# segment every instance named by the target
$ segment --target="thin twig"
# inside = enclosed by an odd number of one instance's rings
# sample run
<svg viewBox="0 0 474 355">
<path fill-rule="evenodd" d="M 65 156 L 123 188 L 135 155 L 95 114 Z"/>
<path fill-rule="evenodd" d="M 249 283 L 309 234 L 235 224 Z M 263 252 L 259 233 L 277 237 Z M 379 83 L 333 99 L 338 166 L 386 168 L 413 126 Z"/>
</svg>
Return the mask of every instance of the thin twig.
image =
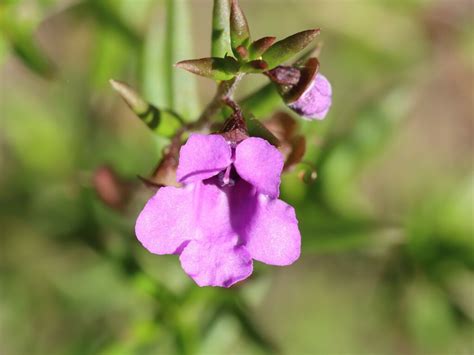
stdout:
<svg viewBox="0 0 474 355">
<path fill-rule="evenodd" d="M 175 154 L 178 153 L 182 135 L 187 131 L 192 130 L 199 130 L 209 125 L 212 119 L 233 95 L 238 83 L 244 75 L 240 74 L 230 80 L 223 81 L 219 84 L 216 93 L 210 103 L 206 107 L 196 121 L 182 126 L 171 139 L 170 147 L 171 152 Z"/>
<path fill-rule="evenodd" d="M 196 122 L 190 124 L 188 128 L 193 129 L 199 129 L 207 125 L 215 114 L 223 107 L 227 98 L 232 98 L 235 91 L 237 85 L 243 75 L 241 74 L 230 80 L 221 82 L 218 87 L 215 95 L 211 101 L 206 107 Z"/>
</svg>

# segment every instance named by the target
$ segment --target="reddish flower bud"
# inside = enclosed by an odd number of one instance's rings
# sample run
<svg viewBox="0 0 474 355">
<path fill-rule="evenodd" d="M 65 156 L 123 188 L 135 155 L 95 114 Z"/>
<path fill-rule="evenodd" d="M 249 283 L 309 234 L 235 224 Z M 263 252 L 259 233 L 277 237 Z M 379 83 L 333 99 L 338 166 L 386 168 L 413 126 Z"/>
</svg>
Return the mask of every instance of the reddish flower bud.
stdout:
<svg viewBox="0 0 474 355">
<path fill-rule="evenodd" d="M 318 73 L 312 80 L 306 89 L 299 98 L 292 102 L 287 103 L 290 108 L 303 117 L 311 119 L 324 119 L 330 108 L 332 101 L 332 91 L 330 83 L 323 75 Z"/>
<path fill-rule="evenodd" d="M 303 67 L 293 67 L 279 66 L 266 73 L 269 78 L 277 85 L 280 93 L 289 107 L 304 118 L 313 119 L 323 119 L 329 110 L 332 102 L 332 91 L 330 83 L 323 75 L 318 73 L 319 63 L 316 58 L 310 58 Z"/>
</svg>

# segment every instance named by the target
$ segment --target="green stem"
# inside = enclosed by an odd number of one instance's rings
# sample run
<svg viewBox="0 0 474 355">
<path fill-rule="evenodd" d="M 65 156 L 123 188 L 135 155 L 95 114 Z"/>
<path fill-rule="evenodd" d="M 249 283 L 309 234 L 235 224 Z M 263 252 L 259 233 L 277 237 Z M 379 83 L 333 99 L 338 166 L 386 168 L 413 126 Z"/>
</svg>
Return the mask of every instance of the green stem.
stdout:
<svg viewBox="0 0 474 355">
<path fill-rule="evenodd" d="M 166 3 L 166 24 L 165 51 L 165 56 L 164 60 L 166 68 L 171 68 L 173 65 L 173 57 L 175 50 L 175 46 L 174 41 L 173 34 L 175 30 L 175 7 L 174 0 L 168 0 Z M 165 71 L 166 79 L 167 95 L 166 100 L 168 107 L 175 109 L 174 108 L 174 87 L 173 74 L 171 70 Z"/>
</svg>

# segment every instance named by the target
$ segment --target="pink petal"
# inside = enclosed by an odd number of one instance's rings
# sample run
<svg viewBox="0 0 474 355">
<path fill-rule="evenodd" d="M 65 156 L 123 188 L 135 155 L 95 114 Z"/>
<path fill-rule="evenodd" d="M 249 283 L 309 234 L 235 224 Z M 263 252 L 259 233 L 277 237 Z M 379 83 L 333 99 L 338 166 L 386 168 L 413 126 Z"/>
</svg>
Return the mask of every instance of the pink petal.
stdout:
<svg viewBox="0 0 474 355">
<path fill-rule="evenodd" d="M 191 241 L 184 249 L 180 257 L 181 264 L 186 273 L 200 286 L 212 286 L 229 287 L 237 282 L 247 278 L 253 271 L 252 259 L 243 246 L 236 246 L 237 236 L 221 236 L 220 238 L 195 241 Z"/>
<path fill-rule="evenodd" d="M 158 191 L 147 203 L 136 220 L 135 231 L 137 237 L 144 247 L 154 254 L 174 254 L 178 253 L 186 241 L 193 239 L 195 232 L 195 228 L 192 223 L 193 221 L 193 204 L 194 186 L 189 186 L 185 188 L 161 187 Z"/>
<path fill-rule="evenodd" d="M 271 197 L 278 197 L 279 193 L 280 177 L 282 169 L 284 164 L 282 155 L 277 149 L 265 140 L 260 138 L 252 137 L 246 139 L 239 144 L 236 149 L 236 157 L 234 165 L 240 177 L 255 186 L 260 193 L 265 194 Z"/>
<path fill-rule="evenodd" d="M 232 234 L 231 216 L 230 209 L 230 205 L 228 192 L 232 187 L 226 187 L 222 188 L 215 184 L 216 178 L 206 181 L 197 183 L 195 189 L 193 211 L 194 225 L 198 227 L 197 234 L 195 239 L 212 238 L 218 237 L 222 235 Z"/>
<path fill-rule="evenodd" d="M 280 200 L 276 199 L 272 200 L 265 196 L 259 194 L 258 199 L 258 204 L 253 218 L 247 229 L 246 242 L 246 247 L 253 259 L 272 265 L 287 265 L 291 264 L 299 258 L 301 246 L 301 238 L 295 213 L 294 208 Z"/>
<path fill-rule="evenodd" d="M 272 199 L 267 196 L 258 193 L 253 186 L 242 180 L 237 183 L 231 194 L 231 212 L 233 228 L 239 235 L 243 244 L 254 260 L 273 265 L 289 265 L 299 258 L 301 245 L 301 238 L 295 213 L 294 208 L 279 199 Z"/>
<path fill-rule="evenodd" d="M 298 100 L 289 104 L 288 106 L 303 117 L 314 119 L 323 119 L 329 111 L 332 101 L 332 90 L 331 85 L 325 76 L 318 73 L 313 81 L 305 92 L 301 96 Z"/>
<path fill-rule="evenodd" d="M 230 165 L 232 153 L 231 148 L 224 138 L 219 135 L 214 135 L 192 134 L 189 138 L 185 145 L 181 147 L 178 167 L 177 172 L 177 181 L 184 183 L 190 183 L 206 179 L 216 175 Z"/>
</svg>

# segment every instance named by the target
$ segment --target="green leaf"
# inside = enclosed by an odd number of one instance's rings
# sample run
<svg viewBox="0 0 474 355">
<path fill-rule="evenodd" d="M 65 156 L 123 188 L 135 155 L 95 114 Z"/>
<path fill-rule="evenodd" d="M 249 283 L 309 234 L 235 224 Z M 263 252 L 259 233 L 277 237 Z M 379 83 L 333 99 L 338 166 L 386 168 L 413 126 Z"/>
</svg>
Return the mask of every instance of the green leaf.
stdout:
<svg viewBox="0 0 474 355">
<path fill-rule="evenodd" d="M 183 69 L 192 73 L 219 81 L 229 80 L 233 78 L 238 71 L 239 67 L 238 63 L 231 57 L 224 58 L 203 58 L 199 59 L 189 60 L 182 61 L 176 64 L 176 67 Z"/>
<path fill-rule="evenodd" d="M 136 91 L 126 84 L 122 82 L 114 80 L 110 80 L 110 84 L 120 95 L 133 112 L 153 131 L 160 136 L 168 137 L 172 137 L 182 125 L 183 123 L 179 116 L 170 110 L 161 110 L 145 101 Z"/>
<path fill-rule="evenodd" d="M 250 33 L 247 21 L 245 16 L 237 0 L 231 0 L 230 26 L 231 45 L 235 55 L 237 55 L 235 51 L 237 47 L 242 46 L 247 47 L 250 40 Z"/>
<path fill-rule="evenodd" d="M 235 296 L 229 299 L 229 301 L 227 306 L 230 313 L 237 319 L 246 338 L 251 341 L 267 354 L 274 354 L 279 353 L 279 350 L 272 340 L 258 327 L 253 318 L 249 307 L 241 297 Z"/>
<path fill-rule="evenodd" d="M 229 0 L 214 0 L 212 30 L 212 34 L 211 57 L 225 57 L 230 51 L 230 22 L 229 24 L 230 13 Z"/>
<path fill-rule="evenodd" d="M 332 252 L 336 253 L 351 250 L 361 250 L 369 246 L 386 243 L 386 239 L 381 237 L 384 231 L 392 229 L 395 227 L 366 217 L 348 217 L 337 214 L 316 203 L 310 203 L 299 209 L 300 228 L 303 235 L 307 236 L 303 248 L 303 253 L 325 253 Z M 312 185 L 313 186 L 318 185 L 319 182 Z M 288 174 L 285 179 L 290 177 Z"/>
<path fill-rule="evenodd" d="M 168 72 L 171 73 L 171 95 L 169 108 L 186 118 L 193 120 L 199 113 L 199 99 L 196 80 L 182 72 L 174 69 L 174 63 L 185 58 L 193 57 L 192 40 L 192 27 L 188 1 L 167 0 L 167 17 L 166 48 L 168 60 L 166 62 Z"/>
<path fill-rule="evenodd" d="M 90 67 L 89 74 L 90 80 L 95 89 L 102 89 L 107 88 L 107 82 L 111 77 L 121 75 L 118 73 L 123 73 L 130 64 L 131 60 L 135 54 L 134 52 L 130 53 L 131 48 L 126 40 L 115 30 L 109 26 L 105 26 L 95 34 L 94 49 L 92 56 L 91 69 Z"/>
<path fill-rule="evenodd" d="M 169 68 L 167 68 L 164 55 L 165 29 L 163 21 L 160 21 L 157 15 L 152 16 L 145 38 L 142 57 L 143 62 L 141 66 L 142 68 L 142 87 L 141 89 L 144 94 L 152 103 L 161 107 L 169 107 L 169 103 L 168 101 L 170 88 L 165 84 L 164 79 Z"/>
<path fill-rule="evenodd" d="M 33 71 L 42 76 L 46 78 L 51 78 L 54 74 L 54 69 L 50 61 L 36 44 L 30 36 L 25 36 L 21 38 L 16 38 L 12 40 L 11 44 L 16 55 L 21 59 L 23 63 Z"/>
<path fill-rule="evenodd" d="M 318 29 L 311 29 L 313 30 L 308 30 L 297 33 L 275 43 L 264 53 L 262 57 L 268 64 L 270 69 L 271 69 L 284 62 L 288 60 L 301 51 L 308 45 L 312 42 L 315 37 L 319 34 L 320 30 Z"/>
<path fill-rule="evenodd" d="M 0 14 L 0 31 L 2 32 L 5 39 L 9 44 L 18 58 L 31 70 L 46 78 L 51 78 L 54 73 L 54 69 L 50 61 L 36 43 L 34 39 L 34 29 L 31 25 L 17 22 L 8 16 L 14 16 L 14 13 L 5 12 L 5 14 Z"/>
<path fill-rule="evenodd" d="M 408 285 L 405 303 L 406 304 L 407 328 L 420 349 L 426 349 L 427 353 L 433 353 L 438 352 L 440 348 L 449 348 L 450 343 L 453 336 L 456 332 L 456 315 L 450 305 L 446 293 L 442 292 L 439 288 L 431 284 L 424 278 L 418 277 L 415 281 Z"/>
<path fill-rule="evenodd" d="M 197 116 L 199 110 L 197 89 L 195 79 L 174 69 L 173 64 L 184 58 L 192 56 L 190 36 L 190 22 L 187 2 L 166 0 L 166 20 L 162 21 L 157 15 L 152 17 L 149 30 L 146 35 L 143 56 L 143 87 L 145 95 L 155 104 L 160 107 L 167 107 L 180 114 L 184 119 L 189 120 Z"/>
<path fill-rule="evenodd" d="M 128 40 L 130 44 L 137 47 L 141 45 L 142 41 L 141 36 L 133 29 L 130 26 L 118 12 L 116 4 L 112 5 L 112 3 L 106 1 L 88 0 L 78 4 L 78 6 L 83 7 L 93 15 L 100 25 L 111 27 L 119 33 L 126 39 Z"/>
</svg>

